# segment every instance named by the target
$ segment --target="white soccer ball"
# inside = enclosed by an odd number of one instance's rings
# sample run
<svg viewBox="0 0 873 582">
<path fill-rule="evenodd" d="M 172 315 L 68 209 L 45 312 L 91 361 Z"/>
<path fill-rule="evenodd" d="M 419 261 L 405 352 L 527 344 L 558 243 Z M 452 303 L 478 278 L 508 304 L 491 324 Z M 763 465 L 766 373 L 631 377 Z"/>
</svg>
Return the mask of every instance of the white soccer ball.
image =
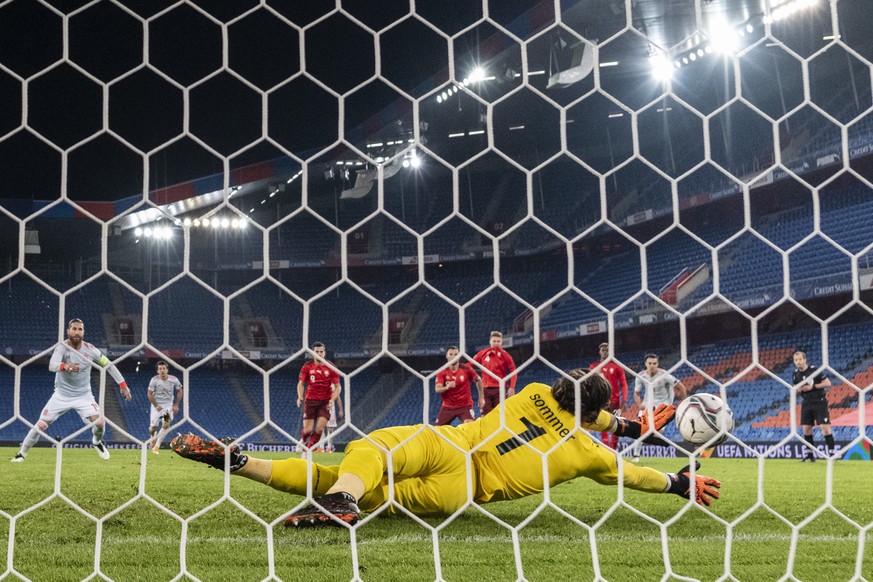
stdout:
<svg viewBox="0 0 873 582">
<path fill-rule="evenodd" d="M 701 393 L 692 395 L 681 401 L 676 411 L 675 421 L 679 431 L 683 438 L 694 445 L 703 445 L 714 446 L 724 442 L 734 426 L 733 414 L 727 403 L 717 396 L 711 394 Z"/>
</svg>

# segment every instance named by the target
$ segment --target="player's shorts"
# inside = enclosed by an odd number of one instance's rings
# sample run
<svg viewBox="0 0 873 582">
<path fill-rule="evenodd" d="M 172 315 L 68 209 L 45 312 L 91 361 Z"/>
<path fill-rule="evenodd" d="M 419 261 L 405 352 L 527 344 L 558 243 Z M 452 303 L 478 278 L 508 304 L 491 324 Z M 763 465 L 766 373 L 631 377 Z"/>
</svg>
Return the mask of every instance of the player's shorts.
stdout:
<svg viewBox="0 0 873 582">
<path fill-rule="evenodd" d="M 470 406 L 455 408 L 447 408 L 446 406 L 442 405 L 434 424 L 438 426 L 450 424 L 456 417 L 463 422 L 467 422 L 475 420 L 474 412 L 471 404 Z"/>
<path fill-rule="evenodd" d="M 499 407 L 500 399 L 500 387 L 495 388 L 484 388 L 483 393 L 485 404 L 481 411 L 483 416 L 495 408 Z"/>
<path fill-rule="evenodd" d="M 93 394 L 89 392 L 88 394 L 76 397 L 64 397 L 54 393 L 44 408 L 40 416 L 40 420 L 49 423 L 53 422 L 68 411 L 75 410 L 79 415 L 83 422 L 90 422 L 87 417 L 97 416 L 101 416 L 99 407 L 94 398 Z"/>
<path fill-rule="evenodd" d="M 321 418 L 330 419 L 330 400 L 307 400 L 304 401 L 304 408 L 303 419 L 306 420 Z"/>
<path fill-rule="evenodd" d="M 812 426 L 815 424 L 830 424 L 828 405 L 827 400 L 823 398 L 812 401 L 803 400 L 801 410 L 800 421 L 802 425 Z"/>
<path fill-rule="evenodd" d="M 159 427 L 166 417 L 166 422 L 170 423 L 173 419 L 173 404 L 162 405 L 162 410 L 158 411 L 153 404 L 150 407 L 150 427 Z"/>
</svg>

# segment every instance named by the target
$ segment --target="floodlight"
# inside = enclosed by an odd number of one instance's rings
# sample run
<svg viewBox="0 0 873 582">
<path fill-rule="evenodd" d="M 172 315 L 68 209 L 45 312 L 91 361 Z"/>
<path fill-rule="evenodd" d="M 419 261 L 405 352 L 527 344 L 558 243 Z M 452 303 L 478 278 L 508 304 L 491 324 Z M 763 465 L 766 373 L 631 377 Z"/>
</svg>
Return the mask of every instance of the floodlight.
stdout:
<svg viewBox="0 0 873 582">
<path fill-rule="evenodd" d="M 732 28 L 722 21 L 716 21 L 710 27 L 707 34 L 710 40 L 711 45 L 714 51 L 719 54 L 732 54 L 737 50 L 739 41 L 737 36 L 734 32 Z"/>
<path fill-rule="evenodd" d="M 486 75 L 485 70 L 481 67 L 476 67 L 471 73 L 468 78 L 471 83 L 480 82 L 485 79 Z"/>
<path fill-rule="evenodd" d="M 663 54 L 651 56 L 649 60 L 652 67 L 652 73 L 655 78 L 662 81 L 666 81 L 672 78 L 673 70 L 673 65 Z"/>
</svg>

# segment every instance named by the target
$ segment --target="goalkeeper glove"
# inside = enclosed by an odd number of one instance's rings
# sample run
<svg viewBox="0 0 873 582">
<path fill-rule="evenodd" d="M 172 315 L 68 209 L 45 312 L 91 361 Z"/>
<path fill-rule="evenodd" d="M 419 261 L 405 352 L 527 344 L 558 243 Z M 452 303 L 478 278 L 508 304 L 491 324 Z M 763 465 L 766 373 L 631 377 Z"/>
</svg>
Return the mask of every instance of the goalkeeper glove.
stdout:
<svg viewBox="0 0 873 582">
<path fill-rule="evenodd" d="M 721 487 L 721 482 L 715 479 L 697 474 L 695 477 L 695 496 L 694 501 L 698 504 L 709 506 L 713 500 L 719 499 L 720 495 L 717 489 Z M 669 482 L 667 492 L 676 494 L 686 499 L 691 499 L 691 488 L 690 465 L 683 467 L 677 474 L 668 473 L 667 475 Z M 700 468 L 700 463 L 695 461 L 695 471 Z"/>
<path fill-rule="evenodd" d="M 660 404 L 653 412 L 652 417 L 654 424 L 650 427 L 648 414 L 642 415 L 638 421 L 629 420 L 619 416 L 614 417 L 619 422 L 614 432 L 617 436 L 637 439 L 643 434 L 647 433 L 652 428 L 659 431 L 665 426 L 671 422 L 675 415 L 675 406 L 668 404 Z"/>
</svg>

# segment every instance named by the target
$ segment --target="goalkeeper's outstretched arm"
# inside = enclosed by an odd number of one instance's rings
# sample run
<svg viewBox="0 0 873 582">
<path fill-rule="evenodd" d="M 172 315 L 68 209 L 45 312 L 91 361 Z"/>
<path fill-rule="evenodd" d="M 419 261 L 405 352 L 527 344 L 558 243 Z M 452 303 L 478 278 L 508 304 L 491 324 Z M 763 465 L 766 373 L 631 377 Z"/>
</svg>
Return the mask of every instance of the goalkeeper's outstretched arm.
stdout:
<svg viewBox="0 0 873 582">
<path fill-rule="evenodd" d="M 623 485 L 631 489 L 655 493 L 673 493 L 690 500 L 692 494 L 690 465 L 683 468 L 677 473 L 664 473 L 648 467 L 641 467 L 631 464 L 623 464 Z M 637 439 L 643 437 L 654 430 L 659 431 L 673 420 L 675 413 L 675 406 L 661 403 L 652 413 L 650 426 L 648 414 L 644 415 L 637 421 L 627 419 L 602 410 L 594 423 L 585 426 L 588 430 L 608 431 L 617 435 Z M 712 501 L 719 498 L 720 481 L 712 478 L 694 474 L 694 502 L 709 506 Z M 610 484 L 609 476 L 601 479 L 594 477 L 599 483 Z M 618 459 L 612 456 L 613 463 L 618 463 Z M 695 471 L 700 465 L 696 462 Z"/>
</svg>

